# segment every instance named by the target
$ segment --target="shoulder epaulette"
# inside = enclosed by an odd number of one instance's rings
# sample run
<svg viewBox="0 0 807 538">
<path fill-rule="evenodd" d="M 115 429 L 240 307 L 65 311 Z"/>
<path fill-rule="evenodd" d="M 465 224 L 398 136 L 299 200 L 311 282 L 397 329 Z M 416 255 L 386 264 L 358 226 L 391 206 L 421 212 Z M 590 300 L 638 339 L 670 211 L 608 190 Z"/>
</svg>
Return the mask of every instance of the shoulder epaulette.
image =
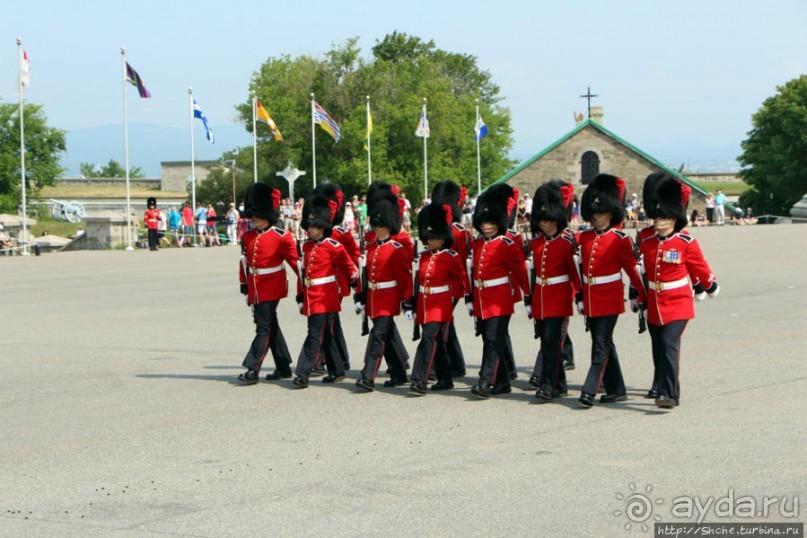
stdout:
<svg viewBox="0 0 807 538">
<path fill-rule="evenodd" d="M 286 233 L 286 231 L 278 227 L 272 227 L 272 231 L 273 231 L 279 235 L 282 236 Z"/>
<path fill-rule="evenodd" d="M 503 235 L 501 236 L 499 236 L 503 242 L 509 246 L 514 244 L 515 242 L 514 240 Z"/>
<path fill-rule="evenodd" d="M 629 237 L 628 233 L 627 233 L 623 230 L 615 228 L 612 229 L 612 230 L 614 234 L 623 239 Z"/>
<path fill-rule="evenodd" d="M 568 242 L 572 245 L 574 245 L 576 244 L 573 236 L 569 234 L 565 233 L 561 235 L 562 239 L 566 240 Z"/>
<path fill-rule="evenodd" d="M 466 229 L 462 224 L 456 222 L 451 225 L 458 230 L 463 231 L 467 230 Z"/>
<path fill-rule="evenodd" d="M 391 244 L 396 248 L 403 248 L 403 245 L 397 241 L 391 240 L 390 243 Z"/>
<path fill-rule="evenodd" d="M 341 233 L 345 233 L 346 231 L 346 229 L 341 226 L 337 226 L 333 228 L 334 230 L 339 232 Z"/>
<path fill-rule="evenodd" d="M 454 257 L 458 256 L 458 253 L 454 250 L 448 249 L 444 251 Z"/>
<path fill-rule="evenodd" d="M 328 243 L 335 247 L 336 247 L 342 244 L 338 242 L 338 241 L 330 237 L 325 240 L 328 242 Z"/>
<path fill-rule="evenodd" d="M 684 234 L 684 233 L 679 232 L 675 235 L 687 243 L 693 242 L 694 238 L 694 237 L 688 234 Z"/>
</svg>

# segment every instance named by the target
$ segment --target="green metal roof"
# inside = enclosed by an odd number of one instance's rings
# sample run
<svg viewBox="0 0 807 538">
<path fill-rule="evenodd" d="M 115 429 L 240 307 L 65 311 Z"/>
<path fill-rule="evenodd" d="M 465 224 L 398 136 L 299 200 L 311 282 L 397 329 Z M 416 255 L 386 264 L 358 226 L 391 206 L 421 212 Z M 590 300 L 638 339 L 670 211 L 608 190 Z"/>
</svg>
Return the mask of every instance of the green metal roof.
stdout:
<svg viewBox="0 0 807 538">
<path fill-rule="evenodd" d="M 588 118 L 562 137 L 554 142 L 546 148 L 532 157 L 527 159 L 521 163 L 515 168 L 491 184 L 491 185 L 507 181 L 564 142 L 568 140 L 588 126 L 592 127 L 636 153 L 662 170 L 670 174 L 691 187 L 693 191 L 696 191 L 704 195 L 709 193 L 685 176 L 667 166 L 635 146 L 621 138 L 598 123 L 590 118 Z"/>
</svg>

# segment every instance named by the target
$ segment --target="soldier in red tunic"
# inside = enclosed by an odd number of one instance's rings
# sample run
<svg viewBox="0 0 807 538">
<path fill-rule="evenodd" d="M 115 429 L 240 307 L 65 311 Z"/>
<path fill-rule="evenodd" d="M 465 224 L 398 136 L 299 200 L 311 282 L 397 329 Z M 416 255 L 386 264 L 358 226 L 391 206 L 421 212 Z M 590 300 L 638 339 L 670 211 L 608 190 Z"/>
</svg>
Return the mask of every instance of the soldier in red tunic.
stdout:
<svg viewBox="0 0 807 538">
<path fill-rule="evenodd" d="M 315 188 L 313 192 L 323 195 L 336 203 L 337 209 L 333 216 L 332 222 L 333 228 L 330 238 L 341 243 L 353 263 L 358 267 L 361 254 L 360 249 L 351 231 L 342 226 L 345 212 L 345 196 L 339 185 L 332 183 L 322 183 Z M 340 314 L 336 312 L 333 325 L 335 349 L 334 360 L 341 360 L 345 370 L 350 370 L 349 352 L 341 325 Z M 339 285 L 342 294 L 345 298 L 350 295 L 350 287 L 348 282 L 340 280 Z M 341 279 L 341 275 L 337 273 L 337 278 Z M 329 353 L 327 359 L 331 359 Z"/>
<path fill-rule="evenodd" d="M 586 408 L 594 405 L 594 398 L 603 383 L 607 393 L 600 398 L 601 404 L 627 400 L 626 390 L 613 340 L 613 332 L 620 314 L 624 313 L 624 292 L 621 273 L 626 272 L 634 288 L 638 289 L 638 302 L 646 300 L 645 290 L 638 272 L 631 237 L 619 227 L 625 216 L 625 185 L 622 179 L 606 174 L 600 174 L 594 177 L 582 195 L 581 206 L 582 217 L 593 224 L 593 228 L 579 234 L 581 268 L 583 288 L 577 299 L 579 311 L 586 316 L 592 340 L 591 365 L 582 389 L 580 401 Z"/>
<path fill-rule="evenodd" d="M 466 262 L 470 251 L 471 233 L 461 224 L 462 216 L 462 210 L 467 198 L 467 189 L 459 186 L 451 180 L 440 181 L 435 185 L 431 194 L 431 204 L 448 205 L 452 212 L 451 232 L 452 236 L 452 248 L 457 254 L 461 263 L 463 272 L 463 278 L 467 283 Z M 452 317 L 448 325 L 448 339 L 446 345 L 447 360 L 450 363 L 453 377 L 462 377 L 466 375 L 465 360 Z M 454 299 L 455 307 L 458 300 Z"/>
<path fill-rule="evenodd" d="M 242 238 L 242 256 L 239 273 L 242 293 L 247 295 L 247 303 L 252 306 L 256 333 L 242 364 L 248 369 L 237 378 L 244 383 L 257 384 L 260 370 L 267 351 L 271 348 L 276 367 L 275 372 L 267 376 L 267 381 L 291 377 L 291 358 L 277 321 L 276 309 L 280 299 L 288 295 L 287 276 L 283 266 L 284 261 L 296 274 L 298 257 L 294 240 L 289 232 L 274 226 L 279 217 L 280 191 L 264 183 L 253 183 L 247 190 L 245 197 L 245 214 L 251 219 L 254 229 L 244 234 Z"/>
<path fill-rule="evenodd" d="M 517 288 L 529 294 L 524 252 L 514 241 L 506 236 L 508 225 L 509 204 L 513 203 L 513 188 L 504 183 L 491 186 L 479 196 L 473 218 L 473 225 L 480 235 L 472 242 L 471 248 L 473 264 L 471 270 L 473 298 L 466 298 L 466 304 L 471 307 L 470 312 L 477 318 L 478 330 L 483 340 L 482 365 L 478 382 L 470 390 L 480 398 L 488 398 L 493 394 L 511 393 L 510 378 L 505 359 L 509 320 L 514 311 L 514 298 Z"/>
<path fill-rule="evenodd" d="M 459 253 L 449 249 L 453 243 L 452 208 L 448 205 L 437 204 L 433 202 L 423 208 L 418 215 L 419 238 L 428 248 L 421 253 L 417 277 L 418 290 L 404 305 L 406 316 L 422 326 L 422 334 L 413 365 L 411 391 L 425 395 L 427 381 L 433 365 L 436 371 L 437 383 L 431 387 L 435 391 L 453 389 L 452 372 L 447 356 L 447 347 L 449 336 L 449 327 L 453 320 L 453 311 L 456 299 L 468 293 L 468 280 Z"/>
<path fill-rule="evenodd" d="M 402 301 L 412 295 L 411 264 L 412 259 L 406 248 L 391 237 L 400 232 L 401 220 L 397 197 L 389 190 L 384 189 L 368 198 L 368 216 L 370 224 L 373 228 L 375 240 L 367 245 L 366 262 L 368 287 L 356 296 L 357 312 L 365 307 L 373 325 L 369 335 L 365 355 L 365 362 L 361 377 L 356 383 L 357 387 L 369 392 L 374 390 L 374 382 L 382 357 L 386 358 L 390 371 L 390 379 L 384 383 L 385 387 L 401 386 L 407 382 L 405 362 L 407 357 L 401 355 L 395 346 L 390 345 L 393 332 L 398 332 L 393 317 L 400 314 Z"/>
<path fill-rule="evenodd" d="M 719 286 L 701 251 L 697 240 L 682 231 L 687 223 L 687 208 L 691 189 L 672 176 L 666 174 L 658 180 L 655 189 L 655 235 L 642 239 L 641 248 L 648 284 L 647 310 L 649 330 L 652 341 L 652 349 L 658 393 L 655 401 L 658 407 L 670 409 L 678 405 L 680 392 L 679 375 L 681 337 L 689 319 L 694 318 L 693 292 L 691 283 L 695 283 L 696 299 L 703 300 L 707 295 L 712 299 L 719 294 Z"/>
<path fill-rule="evenodd" d="M 534 371 L 541 374 L 530 379 L 530 384 L 537 387 L 536 398 L 547 401 L 567 393 L 566 375 L 563 365 L 563 349 L 569 318 L 573 313 L 573 303 L 576 292 L 582 288 L 577 267 L 575 265 L 576 243 L 574 235 L 567 227 L 571 213 L 574 189 L 571 184 L 556 179 L 540 186 L 534 194 L 530 223 L 534 238 L 529 244 L 534 281 L 531 296 L 525 297 L 528 313 L 536 322 L 536 334 L 540 336 L 541 345 Z"/>
<path fill-rule="evenodd" d="M 298 280 L 297 297 L 301 313 L 308 317 L 308 333 L 298 359 L 294 384 L 299 388 L 306 388 L 313 368 L 325 359 L 326 351 L 331 349 L 332 360 L 326 361 L 329 375 L 323 378 L 323 383 L 333 383 L 345 378 L 345 369 L 335 343 L 335 321 L 341 308 L 342 293 L 340 284 L 356 286 L 358 281 L 358 270 L 341 243 L 330 237 L 333 227 L 333 220 L 338 208 L 337 202 L 320 194 L 313 194 L 305 204 L 301 222 L 308 234 L 308 238 L 303 245 L 300 275 Z"/>
<path fill-rule="evenodd" d="M 154 251 L 158 250 L 159 239 L 158 236 L 159 221 L 160 213 L 156 207 L 157 200 L 153 197 L 149 197 L 147 200 L 147 209 L 144 214 L 144 223 L 147 229 L 149 250 Z"/>
</svg>

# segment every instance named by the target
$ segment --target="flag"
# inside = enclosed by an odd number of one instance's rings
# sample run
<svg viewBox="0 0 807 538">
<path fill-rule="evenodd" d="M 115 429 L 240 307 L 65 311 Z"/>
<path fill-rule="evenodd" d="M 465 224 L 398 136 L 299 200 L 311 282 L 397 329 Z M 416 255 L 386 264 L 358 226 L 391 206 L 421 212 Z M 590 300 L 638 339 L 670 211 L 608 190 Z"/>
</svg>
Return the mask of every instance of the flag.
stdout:
<svg viewBox="0 0 807 538">
<path fill-rule="evenodd" d="M 488 133 L 488 130 L 484 122 L 481 117 L 481 115 L 477 115 L 477 121 L 474 127 L 475 136 L 475 140 L 478 141 L 485 137 Z"/>
<path fill-rule="evenodd" d="M 260 102 L 256 100 L 256 116 L 258 121 L 265 123 L 268 127 L 275 141 L 281 141 L 282 137 L 281 133 L 273 120 L 267 111 Z"/>
<path fill-rule="evenodd" d="M 314 122 L 320 125 L 328 134 L 334 138 L 335 142 L 339 142 L 341 135 L 340 128 L 325 109 L 321 107 L 318 103 L 314 102 Z"/>
<path fill-rule="evenodd" d="M 215 141 L 212 129 L 210 127 L 206 116 L 194 98 L 193 101 L 193 115 L 194 117 L 202 120 L 206 133 L 206 137 L 209 142 L 214 143 Z"/>
<path fill-rule="evenodd" d="M 27 89 L 29 85 L 30 79 L 30 65 L 27 53 L 23 48 L 22 51 L 22 57 L 20 65 L 20 84 L 23 89 Z"/>
<path fill-rule="evenodd" d="M 139 94 L 141 98 L 152 98 L 150 93 L 145 86 L 142 80 L 138 74 L 127 62 L 126 65 L 126 80 L 133 85 L 137 87 Z"/>
<path fill-rule="evenodd" d="M 415 136 L 425 138 L 429 138 L 430 134 L 430 127 L 428 119 L 426 113 L 426 106 L 424 103 L 422 110 L 421 116 L 419 121 L 415 132 Z"/>
<path fill-rule="evenodd" d="M 364 146 L 364 151 L 368 151 L 370 140 L 371 135 L 373 131 L 373 125 L 372 114 L 368 112 L 368 122 L 367 127 L 366 138 Z"/>
</svg>

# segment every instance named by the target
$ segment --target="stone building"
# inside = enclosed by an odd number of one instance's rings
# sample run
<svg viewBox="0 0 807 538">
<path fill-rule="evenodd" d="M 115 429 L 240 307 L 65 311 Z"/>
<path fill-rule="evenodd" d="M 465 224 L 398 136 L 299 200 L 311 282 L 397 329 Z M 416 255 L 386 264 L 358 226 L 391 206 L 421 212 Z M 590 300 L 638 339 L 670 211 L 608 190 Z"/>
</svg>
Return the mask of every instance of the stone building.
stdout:
<svg viewBox="0 0 807 538">
<path fill-rule="evenodd" d="M 191 180 L 191 161 L 163 161 L 161 163 L 162 191 L 176 191 L 187 192 L 187 187 Z M 197 184 L 202 182 L 207 179 L 213 169 L 222 167 L 221 161 L 194 161 L 194 168 Z"/>
<path fill-rule="evenodd" d="M 580 122 L 574 129 L 540 152 L 521 163 L 496 182 L 506 182 L 524 194 L 532 195 L 541 184 L 553 178 L 571 182 L 579 196 L 593 177 L 599 173 L 608 173 L 622 178 L 626 183 L 628 196 L 635 192 L 641 196 L 643 181 L 649 174 L 664 171 L 678 178 L 692 188 L 690 210 L 694 208 L 703 209 L 707 192 L 683 175 L 672 169 L 604 127 L 601 122 L 602 113 L 595 114 L 592 107 L 592 117 Z"/>
</svg>

